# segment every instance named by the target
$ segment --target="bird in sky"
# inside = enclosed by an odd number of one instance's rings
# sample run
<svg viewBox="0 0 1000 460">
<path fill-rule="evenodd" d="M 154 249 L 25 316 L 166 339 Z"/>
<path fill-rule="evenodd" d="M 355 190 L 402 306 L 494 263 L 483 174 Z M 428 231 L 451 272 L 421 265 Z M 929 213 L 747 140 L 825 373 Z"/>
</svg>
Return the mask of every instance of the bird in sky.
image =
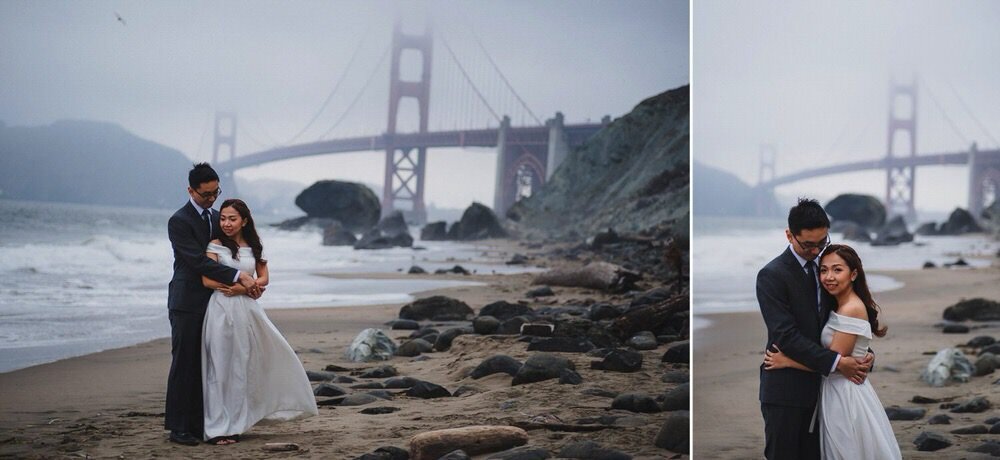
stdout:
<svg viewBox="0 0 1000 460">
<path fill-rule="evenodd" d="M 117 20 L 117 21 L 121 22 L 123 26 L 127 26 L 126 22 L 123 17 L 116 12 L 114 13 Z"/>
</svg>

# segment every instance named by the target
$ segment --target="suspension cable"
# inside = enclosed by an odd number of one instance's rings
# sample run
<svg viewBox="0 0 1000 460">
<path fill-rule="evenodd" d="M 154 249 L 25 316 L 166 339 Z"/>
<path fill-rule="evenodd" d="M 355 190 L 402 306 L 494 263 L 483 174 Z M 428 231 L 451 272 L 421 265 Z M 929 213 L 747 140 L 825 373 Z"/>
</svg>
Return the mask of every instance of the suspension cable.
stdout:
<svg viewBox="0 0 1000 460">
<path fill-rule="evenodd" d="M 369 76 L 365 84 L 342 114 L 328 130 L 318 138 L 320 139 L 324 139 L 343 122 L 346 117 L 361 98 L 366 93 L 367 89 L 382 66 L 391 49 L 391 44 L 386 48 L 377 64 Z"/>
<path fill-rule="evenodd" d="M 501 118 L 490 105 L 470 78 L 462 64 L 458 61 L 457 57 L 445 38 L 444 34 L 440 34 L 442 42 L 452 59 L 458 67 L 466 81 L 469 83 L 475 93 L 487 108 L 496 120 L 500 123 Z"/>
</svg>

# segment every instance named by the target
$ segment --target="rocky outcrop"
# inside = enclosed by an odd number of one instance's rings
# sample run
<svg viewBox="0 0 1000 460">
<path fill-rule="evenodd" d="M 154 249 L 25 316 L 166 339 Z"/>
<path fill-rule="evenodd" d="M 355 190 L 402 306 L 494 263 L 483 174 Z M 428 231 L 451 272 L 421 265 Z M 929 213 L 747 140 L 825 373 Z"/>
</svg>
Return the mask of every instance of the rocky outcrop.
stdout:
<svg viewBox="0 0 1000 460">
<path fill-rule="evenodd" d="M 875 230 L 880 228 L 886 223 L 886 209 L 878 199 L 870 195 L 850 194 L 840 194 L 823 207 L 834 221 L 848 221 L 853 222 L 868 230 Z"/>
<path fill-rule="evenodd" d="M 436 222 L 433 222 L 426 225 L 421 229 L 420 239 L 424 241 L 440 241 L 448 239 L 447 224 L 445 221 L 440 221 Z"/>
<path fill-rule="evenodd" d="M 492 238 L 505 238 L 509 235 L 500 224 L 498 218 L 491 209 L 480 203 L 474 202 L 464 212 L 460 221 L 456 222 L 448 232 L 448 239 L 459 240 L 478 240 Z"/>
<path fill-rule="evenodd" d="M 331 224 L 326 226 L 323 230 L 323 245 L 328 246 L 352 246 L 358 241 L 355 235 L 343 227 L 343 225 L 338 221 L 334 221 Z"/>
<path fill-rule="evenodd" d="M 902 216 L 896 216 L 890 220 L 887 224 L 880 229 L 871 244 L 874 246 L 879 246 L 894 245 L 913 241 L 913 234 L 909 233 L 907 226 Z"/>
<path fill-rule="evenodd" d="M 1000 199 L 993 202 L 990 206 L 983 210 L 981 216 L 983 224 L 986 230 L 992 232 L 995 237 L 1000 238 Z"/>
<path fill-rule="evenodd" d="M 639 104 L 628 114 L 616 119 L 582 145 L 571 152 L 543 187 L 531 196 L 518 202 L 508 211 L 507 215 L 521 230 L 563 236 L 571 233 L 590 234 L 612 227 L 622 232 L 635 232 L 662 224 L 668 225 L 677 234 L 687 235 L 689 216 L 689 86 L 684 86 L 649 98 Z"/>
<path fill-rule="evenodd" d="M 330 180 L 323 180 L 315 183 L 307 188 L 296 197 L 295 204 L 312 218 L 329 218 L 337 220 L 349 231 L 356 233 L 362 233 L 366 232 L 378 223 L 381 210 L 379 200 L 373 191 L 363 184 Z"/>
<path fill-rule="evenodd" d="M 974 217 L 966 210 L 957 207 L 949 216 L 948 220 L 941 224 L 936 233 L 942 235 L 959 235 L 969 233 L 975 233 L 982 232 L 982 228 L 977 223 Z"/>
<path fill-rule="evenodd" d="M 397 210 L 380 220 L 376 227 L 364 234 L 361 239 L 354 246 L 355 249 L 385 249 L 395 247 L 412 247 L 413 243 L 413 239 L 409 232 L 408 228 L 403 216 L 402 212 Z"/>
</svg>

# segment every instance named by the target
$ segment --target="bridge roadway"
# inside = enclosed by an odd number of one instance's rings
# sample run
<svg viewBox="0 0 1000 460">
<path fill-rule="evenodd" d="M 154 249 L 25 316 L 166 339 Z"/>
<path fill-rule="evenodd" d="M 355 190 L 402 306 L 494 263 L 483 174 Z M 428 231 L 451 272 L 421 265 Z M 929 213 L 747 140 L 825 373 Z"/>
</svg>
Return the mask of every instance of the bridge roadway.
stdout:
<svg viewBox="0 0 1000 460">
<path fill-rule="evenodd" d="M 854 162 L 806 170 L 776 178 L 758 185 L 759 188 L 770 189 L 782 185 L 806 179 L 829 175 L 868 170 L 884 170 L 890 167 L 926 166 L 945 165 L 964 165 L 969 163 L 969 151 L 962 152 L 921 155 L 910 157 L 902 157 L 882 158 L 877 160 Z M 1000 150 L 985 150 L 976 152 L 977 157 L 995 156 L 1000 157 Z"/>
<path fill-rule="evenodd" d="M 232 172 L 240 169 L 277 161 L 310 156 L 329 154 L 370 151 L 384 151 L 389 144 L 398 149 L 420 148 L 469 147 L 496 147 L 498 143 L 498 129 L 481 129 L 415 133 L 398 133 L 391 137 L 385 134 L 381 135 L 338 139 L 279 147 L 243 155 L 213 165 L 220 171 Z M 511 145 L 547 145 L 550 128 L 546 126 L 536 127 L 511 127 L 506 135 L 506 144 Z M 602 128 L 602 123 L 569 125 L 563 127 L 568 143 L 572 146 L 580 145 L 593 134 Z"/>
</svg>

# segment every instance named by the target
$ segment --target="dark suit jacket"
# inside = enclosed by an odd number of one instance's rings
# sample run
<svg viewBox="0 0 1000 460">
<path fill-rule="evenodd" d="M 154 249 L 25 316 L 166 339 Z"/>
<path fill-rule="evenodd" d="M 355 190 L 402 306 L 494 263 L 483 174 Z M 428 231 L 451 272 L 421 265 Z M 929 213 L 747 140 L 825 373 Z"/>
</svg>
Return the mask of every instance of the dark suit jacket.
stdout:
<svg viewBox="0 0 1000 460">
<path fill-rule="evenodd" d="M 808 408 L 815 407 L 821 381 L 821 374 L 828 375 L 838 354 L 822 346 L 820 342 L 820 334 L 835 300 L 820 287 L 822 307 L 818 311 L 813 293 L 808 283 L 813 283 L 789 248 L 758 272 L 756 287 L 758 303 L 767 328 L 768 340 L 766 347 L 775 344 L 788 356 L 819 373 L 788 368 L 776 370 L 765 370 L 761 364 L 759 399 L 763 403 Z"/>
<path fill-rule="evenodd" d="M 203 219 L 197 212 L 192 204 L 188 202 L 171 216 L 168 222 L 168 233 L 174 256 L 174 272 L 168 288 L 168 309 L 177 311 L 204 312 L 213 291 L 203 286 L 202 275 L 225 284 L 232 284 L 238 270 L 217 263 L 206 256 L 206 247 L 211 239 Z M 211 209 L 213 230 L 219 232 L 219 213 Z"/>
</svg>

